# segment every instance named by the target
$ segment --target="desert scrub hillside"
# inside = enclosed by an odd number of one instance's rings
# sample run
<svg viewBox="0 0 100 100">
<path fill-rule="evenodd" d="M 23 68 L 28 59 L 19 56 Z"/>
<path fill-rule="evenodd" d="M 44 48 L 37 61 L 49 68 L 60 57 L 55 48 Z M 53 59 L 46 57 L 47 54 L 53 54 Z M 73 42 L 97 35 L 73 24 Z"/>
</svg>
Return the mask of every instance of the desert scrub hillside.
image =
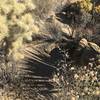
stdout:
<svg viewBox="0 0 100 100">
<path fill-rule="evenodd" d="M 0 100 L 99 100 L 100 98 L 100 8 L 100 4 L 99 0 L 40 0 L 0 0 Z"/>
</svg>

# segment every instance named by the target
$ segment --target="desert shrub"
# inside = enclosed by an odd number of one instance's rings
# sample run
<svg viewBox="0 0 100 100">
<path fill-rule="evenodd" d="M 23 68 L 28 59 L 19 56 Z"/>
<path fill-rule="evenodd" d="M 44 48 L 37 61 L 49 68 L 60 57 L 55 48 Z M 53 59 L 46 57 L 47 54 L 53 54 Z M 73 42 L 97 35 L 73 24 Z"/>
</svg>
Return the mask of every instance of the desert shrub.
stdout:
<svg viewBox="0 0 100 100">
<path fill-rule="evenodd" d="M 35 24 L 34 26 L 34 20 L 33 13 L 31 13 L 36 7 L 32 1 L 31 0 L 27 1 L 21 0 L 22 1 L 18 0 L 19 1 L 15 0 L 3 0 L 5 1 L 0 1 L 0 21 L 1 19 L 0 24 L 0 41 L 4 39 L 5 38 L 7 38 L 7 42 L 10 47 L 8 51 L 9 51 L 10 54 L 13 50 L 15 52 L 14 55 L 17 51 L 19 47 L 20 49 L 22 45 L 24 41 L 24 40 L 29 41 L 33 40 L 32 39 L 32 37 L 31 37 L 33 33 L 37 33 L 38 32 L 38 28 Z M 18 54 L 15 56 L 16 57 Z M 20 58 L 19 56 L 18 58 Z"/>
<path fill-rule="evenodd" d="M 10 99 L 15 100 L 74 100 L 88 100 L 88 99 L 92 100 L 92 98 L 96 100 L 100 99 L 100 84 L 99 80 L 100 80 L 99 76 L 100 64 L 100 39 L 99 30 L 97 33 L 97 28 L 93 22 L 94 17 L 97 24 L 98 21 L 98 28 L 99 26 L 99 16 L 97 20 L 98 8 L 94 7 L 96 10 L 93 11 L 93 4 L 90 0 L 86 0 L 79 2 L 74 2 L 71 4 L 67 4 L 67 0 L 8 0 L 4 0 L 0 2 L 0 92 L 2 100 Z M 94 29 L 94 27 L 96 31 L 90 31 Z M 61 17 L 58 15 L 61 14 Z"/>
</svg>

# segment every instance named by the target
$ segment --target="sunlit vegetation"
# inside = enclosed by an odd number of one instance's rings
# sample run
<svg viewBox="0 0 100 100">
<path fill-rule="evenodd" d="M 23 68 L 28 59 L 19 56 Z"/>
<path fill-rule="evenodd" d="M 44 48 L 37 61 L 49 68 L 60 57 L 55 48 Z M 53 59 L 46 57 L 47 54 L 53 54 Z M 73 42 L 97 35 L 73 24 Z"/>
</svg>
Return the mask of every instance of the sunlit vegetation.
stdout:
<svg viewBox="0 0 100 100">
<path fill-rule="evenodd" d="M 18 49 L 21 48 L 24 42 L 24 40 L 27 41 L 31 41 L 32 39 L 32 34 L 37 33 L 39 29 L 38 28 L 34 23 L 34 18 L 32 13 L 31 12 L 35 9 L 35 5 L 34 5 L 33 1 L 29 0 L 25 1 L 15 0 L 0 0 L 0 40 L 5 39 L 3 38 L 7 38 L 7 39 L 9 43 L 10 44 L 8 50 L 9 48 L 10 53 L 15 52 L 13 53 L 15 57 L 19 59 L 21 57 L 17 56 L 19 55 L 17 52 Z"/>
<path fill-rule="evenodd" d="M 99 100 L 100 98 L 100 4 L 99 0 L 0 0 L 0 100 Z"/>
</svg>

